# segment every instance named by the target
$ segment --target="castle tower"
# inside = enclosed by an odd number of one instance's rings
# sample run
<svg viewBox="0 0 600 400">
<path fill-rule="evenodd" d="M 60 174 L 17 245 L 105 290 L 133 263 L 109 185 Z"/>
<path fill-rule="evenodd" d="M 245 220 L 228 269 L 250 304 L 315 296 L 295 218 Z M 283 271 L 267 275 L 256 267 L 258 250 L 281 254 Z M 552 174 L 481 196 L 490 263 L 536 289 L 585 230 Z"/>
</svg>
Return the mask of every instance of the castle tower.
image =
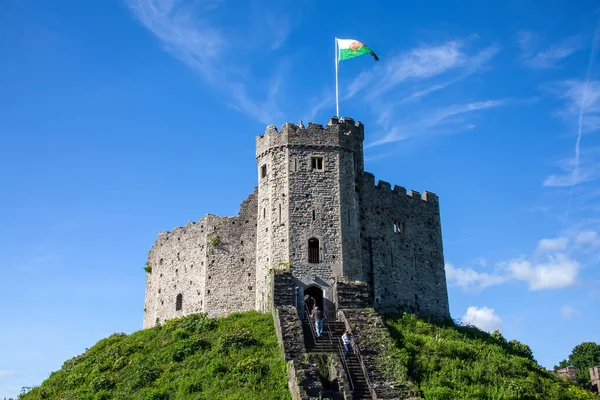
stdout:
<svg viewBox="0 0 600 400">
<path fill-rule="evenodd" d="M 306 129 L 287 123 L 279 131 L 273 126 L 269 126 L 263 135 L 256 137 L 256 152 L 259 185 L 258 191 L 257 248 L 256 267 L 257 309 L 266 310 L 270 308 L 270 280 L 269 271 L 273 268 L 293 266 L 293 272 L 298 291 L 296 304 L 301 305 L 305 293 L 309 293 L 326 311 L 333 312 L 334 295 L 333 290 L 335 280 L 343 276 L 352 279 L 362 279 L 358 196 L 356 190 L 363 168 L 362 144 L 364 137 L 364 126 L 347 118 L 342 120 L 333 117 L 325 128 L 310 123 Z"/>
<path fill-rule="evenodd" d="M 363 148 L 364 126 L 348 118 L 333 117 L 325 127 L 310 122 L 306 128 L 287 123 L 279 130 L 271 125 L 256 140 L 258 187 L 242 202 L 237 217 L 224 217 L 208 214 L 197 222 L 160 234 L 148 255 L 144 320 L 144 328 L 171 318 L 202 312 L 214 317 L 252 309 L 269 312 L 280 296 L 282 305 L 294 305 L 301 313 L 307 298 L 333 317 L 338 298 L 349 294 L 340 282 L 363 281 L 360 297 L 381 312 L 408 311 L 433 317 L 448 317 L 449 313 L 438 197 L 430 192 L 421 193 L 380 181 L 375 184 L 375 177 L 364 170 Z M 287 269 L 289 274 L 272 274 L 274 269 Z"/>
</svg>

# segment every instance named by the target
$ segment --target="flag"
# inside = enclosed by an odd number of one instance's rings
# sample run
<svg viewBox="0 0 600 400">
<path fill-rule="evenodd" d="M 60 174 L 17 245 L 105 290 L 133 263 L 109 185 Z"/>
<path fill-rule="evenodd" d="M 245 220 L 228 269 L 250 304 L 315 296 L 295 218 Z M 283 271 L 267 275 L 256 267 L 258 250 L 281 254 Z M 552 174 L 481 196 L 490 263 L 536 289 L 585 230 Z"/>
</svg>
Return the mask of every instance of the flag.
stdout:
<svg viewBox="0 0 600 400">
<path fill-rule="evenodd" d="M 377 61 L 379 59 L 375 53 L 369 48 L 361 42 L 353 39 L 337 39 L 336 37 L 338 48 L 338 61 L 345 60 L 360 56 L 365 54 L 369 54 Z"/>
</svg>

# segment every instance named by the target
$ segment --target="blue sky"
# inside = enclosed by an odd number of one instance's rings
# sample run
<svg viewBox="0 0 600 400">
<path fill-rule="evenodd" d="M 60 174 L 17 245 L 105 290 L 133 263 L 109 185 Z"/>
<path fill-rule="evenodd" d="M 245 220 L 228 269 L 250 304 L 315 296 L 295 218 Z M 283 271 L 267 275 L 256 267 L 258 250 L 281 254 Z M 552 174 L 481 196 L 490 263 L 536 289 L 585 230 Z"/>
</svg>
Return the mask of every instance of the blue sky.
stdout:
<svg viewBox="0 0 600 400">
<path fill-rule="evenodd" d="M 530 344 L 539 363 L 550 368 L 582 341 L 600 342 L 598 312 L 600 297 L 600 70 L 598 10 L 596 1 L 402 2 L 366 7 L 364 2 L 183 0 L 5 0 L 0 7 L 0 244 L 1 285 L 0 300 L 0 396 L 16 396 L 22 386 L 37 385 L 66 360 L 113 332 L 132 332 L 142 327 L 146 255 L 158 233 L 200 218 L 208 212 L 232 216 L 255 185 L 254 139 L 267 125 L 310 120 L 324 125 L 335 112 L 334 37 L 360 39 L 379 54 L 379 63 L 366 56 L 340 63 L 340 113 L 365 123 L 366 169 L 381 179 L 419 191 L 428 190 L 440 195 L 445 253 L 452 316 Z"/>
</svg>

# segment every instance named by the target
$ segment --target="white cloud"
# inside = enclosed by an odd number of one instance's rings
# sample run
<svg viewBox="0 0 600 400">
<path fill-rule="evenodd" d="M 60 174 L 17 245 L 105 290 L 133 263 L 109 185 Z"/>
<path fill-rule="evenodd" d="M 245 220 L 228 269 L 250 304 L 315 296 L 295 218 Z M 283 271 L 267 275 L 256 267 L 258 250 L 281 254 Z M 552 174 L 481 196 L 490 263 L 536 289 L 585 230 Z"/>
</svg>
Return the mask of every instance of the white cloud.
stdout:
<svg viewBox="0 0 600 400">
<path fill-rule="evenodd" d="M 507 263 L 506 268 L 512 279 L 528 282 L 529 290 L 557 289 L 571 286 L 577 282 L 577 278 L 580 267 L 580 263 L 564 254 L 559 253 L 555 255 L 548 255 L 546 261 L 541 263 L 535 263 L 525 260 L 512 260 Z"/>
<path fill-rule="evenodd" d="M 562 317 L 567 320 L 571 319 L 575 317 L 579 317 L 582 316 L 582 311 L 581 311 L 569 306 L 564 306 L 560 308 L 561 315 Z"/>
<path fill-rule="evenodd" d="M 490 332 L 500 329 L 502 325 L 502 321 L 500 317 L 495 313 L 495 309 L 486 307 L 480 307 L 470 306 L 462 317 L 462 321 L 467 324 L 475 326 L 485 331 Z"/>
<path fill-rule="evenodd" d="M 595 231 L 585 231 L 578 234 L 575 239 L 576 244 L 582 247 L 589 248 L 593 248 L 600 247 L 600 235 Z"/>
<path fill-rule="evenodd" d="M 478 272 L 470 268 L 463 269 L 461 268 L 455 268 L 450 262 L 445 264 L 446 277 L 449 284 L 457 285 L 463 289 L 482 289 L 494 285 L 501 284 L 507 281 L 508 277 L 503 276 L 496 274 L 491 274 L 482 272 Z"/>
<path fill-rule="evenodd" d="M 571 286 L 577 283 L 578 274 L 580 269 L 580 263 L 563 253 L 553 253 L 557 250 L 550 250 L 560 248 L 564 244 L 558 241 L 544 244 L 546 251 L 553 252 L 552 254 L 543 254 L 541 261 L 522 258 L 510 260 L 510 261 L 497 263 L 496 268 L 493 273 L 479 272 L 471 268 L 457 268 L 448 262 L 445 267 L 447 280 L 450 285 L 455 285 L 466 291 L 473 290 L 480 290 L 492 286 L 515 281 L 527 282 L 529 290 L 533 291 L 540 290 L 559 289 Z M 543 239 L 540 243 L 544 243 Z"/>
<path fill-rule="evenodd" d="M 566 237 L 558 237 L 560 238 L 548 239 L 542 239 L 538 244 L 538 250 L 550 252 L 560 251 L 566 249 L 569 243 L 569 239 Z"/>
<path fill-rule="evenodd" d="M 567 38 L 558 43 L 553 44 L 544 49 L 540 49 L 541 39 L 536 33 L 522 31 L 517 34 L 517 41 L 522 53 L 521 58 L 522 63 L 530 68 L 539 69 L 544 69 L 560 67 L 560 61 L 561 61 L 582 48 L 581 39 L 577 36 Z"/>
<path fill-rule="evenodd" d="M 15 371 L 13 370 L 0 370 L 0 378 L 10 377 L 11 376 L 15 374 Z"/>
</svg>

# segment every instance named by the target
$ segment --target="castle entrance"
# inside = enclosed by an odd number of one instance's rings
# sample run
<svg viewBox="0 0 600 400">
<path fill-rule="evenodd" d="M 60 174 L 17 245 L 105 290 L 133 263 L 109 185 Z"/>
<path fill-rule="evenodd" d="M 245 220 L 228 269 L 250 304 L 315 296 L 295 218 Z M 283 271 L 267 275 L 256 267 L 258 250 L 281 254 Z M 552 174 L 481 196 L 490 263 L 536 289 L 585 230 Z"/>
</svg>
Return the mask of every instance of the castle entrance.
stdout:
<svg viewBox="0 0 600 400">
<path fill-rule="evenodd" d="M 315 306 L 320 308 L 319 309 L 324 311 L 323 304 L 323 291 L 320 287 L 316 286 L 308 286 L 304 291 L 304 315 L 307 311 L 311 314 Z"/>
</svg>

